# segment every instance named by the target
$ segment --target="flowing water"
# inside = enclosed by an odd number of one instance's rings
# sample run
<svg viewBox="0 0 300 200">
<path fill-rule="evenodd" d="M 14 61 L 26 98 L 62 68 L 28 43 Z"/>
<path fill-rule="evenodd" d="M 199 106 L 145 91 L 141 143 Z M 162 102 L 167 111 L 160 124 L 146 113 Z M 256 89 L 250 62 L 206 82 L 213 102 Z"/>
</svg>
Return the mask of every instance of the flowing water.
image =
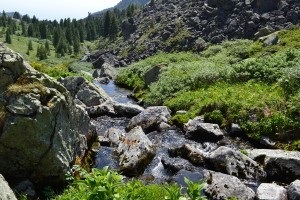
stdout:
<svg viewBox="0 0 300 200">
<path fill-rule="evenodd" d="M 168 150 L 174 148 L 182 146 L 187 143 L 196 143 L 193 141 L 188 140 L 184 137 L 184 133 L 178 129 L 177 129 L 160 132 L 152 132 L 147 135 L 153 144 L 156 150 L 156 155 L 154 158 L 145 170 L 141 178 L 147 177 L 156 182 L 165 182 L 170 180 L 175 176 L 175 173 L 164 167 L 162 160 L 173 162 L 174 158 L 170 157 Z M 93 122 L 96 126 L 97 134 L 103 136 L 106 130 L 112 127 L 125 131 L 125 128 L 130 120 L 130 118 L 122 117 L 115 118 L 115 117 L 103 116 L 93 120 Z M 251 146 L 238 138 L 225 137 L 225 138 L 217 143 L 213 143 L 207 142 L 202 144 L 198 144 L 201 149 L 205 152 L 210 152 L 216 149 L 220 146 L 227 146 L 236 150 L 250 148 Z M 108 165 L 113 169 L 118 170 L 119 167 L 117 157 L 113 147 L 102 147 L 96 156 L 95 167 L 100 168 Z M 107 84 L 102 84 L 95 81 L 95 84 L 100 87 L 115 101 L 121 103 L 135 103 L 132 99 L 126 98 L 130 91 L 115 85 L 113 81 L 111 81 Z M 175 159 L 179 166 L 183 165 L 183 169 L 189 169 L 189 166 L 185 166 L 186 159 L 176 158 Z M 184 171 L 180 173 L 192 173 L 191 177 L 195 176 L 194 172 Z M 195 171 L 201 171 L 200 167 L 199 169 Z M 179 176 L 177 180 L 181 180 Z"/>
<path fill-rule="evenodd" d="M 126 89 L 116 86 L 114 82 L 110 80 L 108 84 L 102 84 L 97 81 L 94 81 L 95 84 L 103 89 L 111 98 L 117 102 L 122 103 L 129 103 L 136 104 L 135 101 L 127 97 L 128 94 L 130 94 L 130 91 Z"/>
</svg>

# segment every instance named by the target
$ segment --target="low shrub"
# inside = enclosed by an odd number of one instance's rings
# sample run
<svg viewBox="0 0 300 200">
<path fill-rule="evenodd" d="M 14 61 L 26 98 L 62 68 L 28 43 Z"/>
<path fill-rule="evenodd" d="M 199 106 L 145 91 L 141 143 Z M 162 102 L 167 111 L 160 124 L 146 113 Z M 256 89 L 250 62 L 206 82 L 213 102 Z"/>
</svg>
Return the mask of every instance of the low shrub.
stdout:
<svg viewBox="0 0 300 200">
<path fill-rule="evenodd" d="M 63 193 L 63 194 L 57 196 L 53 199 L 60 200 L 67 200 L 71 199 L 76 200 L 108 200 L 112 199 L 117 200 L 138 200 L 136 199 L 144 200 L 163 199 L 176 200 L 180 199 L 183 200 L 192 199 L 199 200 L 206 199 L 201 193 L 205 186 L 205 182 L 201 181 L 195 183 L 187 179 L 185 180 L 188 185 L 187 188 L 187 194 L 183 194 L 180 187 L 176 184 L 170 185 L 166 183 L 162 185 L 156 184 L 146 184 L 138 180 L 133 179 L 128 181 L 125 181 L 123 176 L 111 170 L 106 167 L 101 170 L 97 169 L 92 169 L 92 172 L 90 173 L 80 168 L 76 167 L 77 169 L 73 174 L 73 176 L 69 176 L 69 180 L 75 179 L 73 181 Z"/>
</svg>

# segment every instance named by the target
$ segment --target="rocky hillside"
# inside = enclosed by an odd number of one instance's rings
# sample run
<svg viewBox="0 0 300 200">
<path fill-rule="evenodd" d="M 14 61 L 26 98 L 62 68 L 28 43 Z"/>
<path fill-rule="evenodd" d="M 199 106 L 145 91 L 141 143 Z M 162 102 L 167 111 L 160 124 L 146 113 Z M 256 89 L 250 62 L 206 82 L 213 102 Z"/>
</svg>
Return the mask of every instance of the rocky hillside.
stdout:
<svg viewBox="0 0 300 200">
<path fill-rule="evenodd" d="M 107 11 L 109 10 L 118 9 L 122 10 L 127 8 L 130 5 L 134 4 L 143 6 L 144 5 L 150 1 L 148 0 L 121 0 L 117 5 L 111 8 L 105 9 L 101 11 L 94 13 L 93 14 L 94 16 L 98 16 L 103 14 Z"/>
<path fill-rule="evenodd" d="M 266 35 L 278 30 L 288 28 L 297 23 L 300 16 L 299 9 L 300 5 L 299 1 L 293 0 L 216 0 L 157 0 L 152 4 L 147 4 L 138 15 L 122 23 L 122 32 L 125 42 L 120 44 L 117 51 L 118 55 L 125 59 L 126 63 L 130 63 L 132 61 L 139 60 L 154 54 L 158 51 L 165 51 L 167 52 L 181 50 L 191 50 L 198 51 L 203 50 L 206 46 L 206 42 L 214 43 L 218 43 L 225 40 L 229 40 L 239 38 L 249 38 L 251 39 Z"/>
<path fill-rule="evenodd" d="M 122 9 L 126 9 L 129 5 L 134 4 L 140 5 L 144 5 L 150 1 L 148 0 L 123 0 L 119 2 L 114 8 Z"/>
</svg>

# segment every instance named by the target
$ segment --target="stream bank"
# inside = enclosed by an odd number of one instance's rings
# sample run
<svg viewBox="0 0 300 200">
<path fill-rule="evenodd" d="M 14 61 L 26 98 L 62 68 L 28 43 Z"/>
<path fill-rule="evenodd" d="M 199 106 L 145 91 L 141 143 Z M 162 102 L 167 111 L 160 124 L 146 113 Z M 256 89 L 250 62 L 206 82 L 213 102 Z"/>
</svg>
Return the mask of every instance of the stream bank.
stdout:
<svg viewBox="0 0 300 200">
<path fill-rule="evenodd" d="M 95 160 L 95 167 L 101 168 L 107 166 L 120 172 L 127 177 L 136 177 L 144 181 L 160 183 L 169 182 L 175 182 L 179 184 L 184 184 L 183 177 L 187 177 L 194 181 L 205 179 L 207 183 L 205 193 L 209 199 L 225 199 L 231 197 L 235 197 L 239 199 L 264 199 L 265 195 L 269 195 L 269 199 L 287 199 L 288 190 L 300 176 L 300 153 L 271 149 L 257 149 L 249 142 L 238 137 L 232 136 L 227 132 L 220 129 L 218 125 L 206 123 L 199 117 L 189 121 L 182 130 L 168 123 L 171 116 L 168 108 L 164 106 L 142 108 L 129 102 L 126 96 L 126 90 L 120 89 L 111 81 L 108 85 L 96 84 L 102 92 L 108 94 L 100 105 L 86 106 L 87 110 L 96 107 L 107 111 L 92 119 L 101 145 Z M 279 188 L 280 193 L 269 192 L 275 188 Z M 127 110 L 121 113 L 120 110 Z"/>
</svg>

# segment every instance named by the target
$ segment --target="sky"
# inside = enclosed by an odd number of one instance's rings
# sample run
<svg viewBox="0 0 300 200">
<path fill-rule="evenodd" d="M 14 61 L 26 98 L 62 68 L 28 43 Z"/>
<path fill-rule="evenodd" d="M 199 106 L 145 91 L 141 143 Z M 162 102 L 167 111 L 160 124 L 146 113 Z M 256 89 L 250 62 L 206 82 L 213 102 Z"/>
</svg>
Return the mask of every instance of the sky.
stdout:
<svg viewBox="0 0 300 200">
<path fill-rule="evenodd" d="M 42 20 L 46 19 L 50 20 L 54 20 L 54 19 L 58 20 L 66 18 L 72 18 L 81 19 L 87 17 L 89 12 L 93 13 L 99 11 L 103 10 L 103 9 L 115 6 L 121 0 L 0 0 L 0 11 L 11 12 L 18 11 L 22 15 L 27 14 L 32 18 L 34 14 L 38 19 Z"/>
</svg>

